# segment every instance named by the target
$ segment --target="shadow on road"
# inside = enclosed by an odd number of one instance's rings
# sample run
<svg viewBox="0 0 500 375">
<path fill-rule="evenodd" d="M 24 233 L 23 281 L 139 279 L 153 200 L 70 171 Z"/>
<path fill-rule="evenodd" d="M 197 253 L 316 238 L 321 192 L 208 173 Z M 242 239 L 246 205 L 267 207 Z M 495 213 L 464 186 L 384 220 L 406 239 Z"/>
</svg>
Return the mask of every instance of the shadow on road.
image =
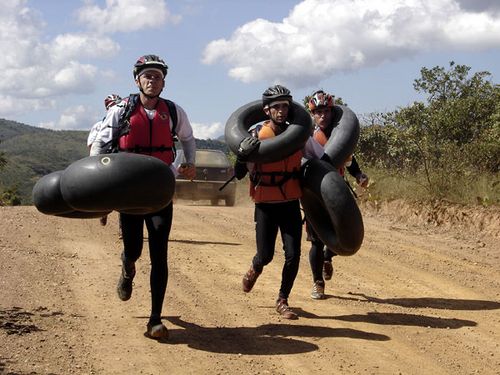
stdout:
<svg viewBox="0 0 500 375">
<path fill-rule="evenodd" d="M 334 298 L 342 300 L 348 300 L 361 302 L 365 302 L 394 305 L 413 308 L 428 308 L 452 310 L 489 310 L 500 309 L 500 302 L 493 301 L 479 300 L 454 299 L 444 298 L 430 298 L 426 297 L 420 298 L 389 298 L 385 299 L 368 296 L 362 293 L 349 293 L 355 297 L 330 296 L 329 298 Z"/>
<path fill-rule="evenodd" d="M 185 321 L 176 316 L 164 317 L 173 324 L 183 329 L 169 329 L 169 340 L 164 343 L 173 345 L 184 344 L 191 348 L 218 353 L 261 355 L 298 354 L 318 350 L 318 345 L 299 339 L 302 338 L 345 338 L 380 341 L 386 341 L 390 340 L 389 336 L 345 328 L 336 328 L 287 324 L 269 324 L 256 327 L 205 327 Z"/>
</svg>

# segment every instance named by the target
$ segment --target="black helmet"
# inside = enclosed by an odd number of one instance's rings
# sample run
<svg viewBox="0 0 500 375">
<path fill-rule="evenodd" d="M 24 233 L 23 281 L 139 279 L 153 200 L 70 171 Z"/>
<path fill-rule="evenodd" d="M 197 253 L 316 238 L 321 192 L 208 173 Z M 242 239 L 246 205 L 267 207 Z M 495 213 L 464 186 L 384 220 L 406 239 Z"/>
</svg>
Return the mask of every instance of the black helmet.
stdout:
<svg viewBox="0 0 500 375">
<path fill-rule="evenodd" d="M 289 90 L 285 87 L 280 85 L 276 85 L 266 89 L 262 95 L 263 106 L 265 107 L 271 103 L 279 99 L 286 100 L 290 103 L 292 101 L 292 97 Z"/>
<path fill-rule="evenodd" d="M 156 55 L 145 55 L 140 57 L 134 65 L 133 74 L 135 80 L 143 69 L 147 68 L 156 68 L 162 71 L 164 77 L 167 75 L 168 67 L 164 61 Z"/>
</svg>

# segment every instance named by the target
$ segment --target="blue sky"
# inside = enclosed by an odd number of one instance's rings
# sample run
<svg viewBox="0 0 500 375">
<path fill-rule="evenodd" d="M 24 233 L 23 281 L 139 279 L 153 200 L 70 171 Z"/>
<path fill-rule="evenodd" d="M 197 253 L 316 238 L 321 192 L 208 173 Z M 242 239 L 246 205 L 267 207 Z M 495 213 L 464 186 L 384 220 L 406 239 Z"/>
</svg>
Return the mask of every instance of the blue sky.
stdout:
<svg viewBox="0 0 500 375">
<path fill-rule="evenodd" d="M 198 138 L 215 138 L 223 134 L 225 122 L 233 111 L 250 101 L 258 99 L 267 86 L 278 83 L 288 86 L 297 101 L 319 88 L 342 97 L 357 114 L 390 111 L 422 99 L 412 86 L 422 67 L 447 66 L 450 61 L 470 66 L 473 72 L 485 70 L 490 72 L 494 83 L 500 82 L 500 2 L 496 0 L 259 0 L 106 0 L 61 1 L 57 0 L 12 0 L 3 2 L 0 17 L 0 46 L 4 57 L 0 61 L 0 117 L 32 125 L 55 129 L 87 129 L 104 115 L 103 99 L 109 92 L 124 96 L 136 91 L 131 72 L 134 63 L 142 54 L 158 54 L 168 63 L 169 70 L 163 95 L 179 103 L 188 114 Z"/>
</svg>

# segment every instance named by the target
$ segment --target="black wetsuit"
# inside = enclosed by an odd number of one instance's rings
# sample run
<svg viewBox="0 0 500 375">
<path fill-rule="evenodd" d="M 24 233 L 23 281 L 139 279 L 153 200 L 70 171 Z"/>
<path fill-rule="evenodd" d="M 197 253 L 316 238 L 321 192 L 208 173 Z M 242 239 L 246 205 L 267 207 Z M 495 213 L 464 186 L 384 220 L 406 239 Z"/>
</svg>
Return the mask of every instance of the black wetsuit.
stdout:
<svg viewBox="0 0 500 375">
<path fill-rule="evenodd" d="M 151 291 L 151 314 L 149 323 L 153 325 L 160 324 L 162 307 L 168 279 L 168 265 L 167 261 L 168 251 L 168 241 L 172 223 L 173 209 L 172 202 L 167 207 L 155 213 L 143 215 L 120 214 L 120 220 L 122 232 L 124 248 L 122 259 L 126 262 L 134 262 L 138 260 L 141 255 L 143 247 L 143 230 L 145 222 L 148 233 L 149 252 L 151 263 L 150 283 Z"/>
<path fill-rule="evenodd" d="M 282 272 L 282 280 L 279 292 L 279 297 L 287 299 L 293 286 L 299 268 L 301 248 L 302 222 L 299 200 L 293 200 L 289 201 L 272 203 L 255 203 L 254 220 L 256 224 L 256 238 L 257 252 L 252 261 L 254 270 L 260 273 L 264 267 L 272 261 L 275 251 L 275 245 L 278 229 L 280 230 L 284 251 L 285 260 Z"/>
</svg>

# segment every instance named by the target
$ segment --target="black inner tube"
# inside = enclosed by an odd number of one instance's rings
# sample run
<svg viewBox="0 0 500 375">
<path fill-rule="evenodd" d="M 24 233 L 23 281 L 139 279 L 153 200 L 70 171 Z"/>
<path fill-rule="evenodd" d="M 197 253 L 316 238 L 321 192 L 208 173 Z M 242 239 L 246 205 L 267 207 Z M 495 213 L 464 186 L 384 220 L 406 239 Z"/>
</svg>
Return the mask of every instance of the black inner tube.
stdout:
<svg viewBox="0 0 500 375">
<path fill-rule="evenodd" d="M 301 202 L 307 219 L 322 242 L 331 250 L 339 255 L 349 256 L 355 254 L 361 246 L 364 235 L 364 228 L 361 214 L 354 198 L 344 180 L 333 166 L 323 161 L 315 159 L 307 162 L 302 170 L 302 181 L 303 195 Z"/>
<path fill-rule="evenodd" d="M 302 106 L 295 102 L 291 102 L 288 119 L 290 124 L 284 132 L 270 139 L 262 140 L 258 149 L 249 156 L 248 161 L 262 163 L 276 162 L 289 156 L 304 147 L 305 144 L 311 135 L 312 127 L 312 120 L 310 115 Z M 262 108 L 262 101 L 258 100 L 240 107 L 232 114 L 226 123 L 225 130 L 225 139 L 228 146 L 233 153 L 236 155 L 240 144 L 243 139 L 249 136 L 248 130 L 251 126 L 268 119 Z"/>
<path fill-rule="evenodd" d="M 359 122 L 357 117 L 351 109 L 343 105 L 335 105 L 332 110 L 333 112 L 333 117 L 332 122 L 334 127 L 330 136 L 324 148 L 324 151 L 330 159 L 331 164 L 337 168 L 343 167 L 346 160 L 349 156 L 353 154 L 359 138 L 360 132 Z"/>
</svg>

